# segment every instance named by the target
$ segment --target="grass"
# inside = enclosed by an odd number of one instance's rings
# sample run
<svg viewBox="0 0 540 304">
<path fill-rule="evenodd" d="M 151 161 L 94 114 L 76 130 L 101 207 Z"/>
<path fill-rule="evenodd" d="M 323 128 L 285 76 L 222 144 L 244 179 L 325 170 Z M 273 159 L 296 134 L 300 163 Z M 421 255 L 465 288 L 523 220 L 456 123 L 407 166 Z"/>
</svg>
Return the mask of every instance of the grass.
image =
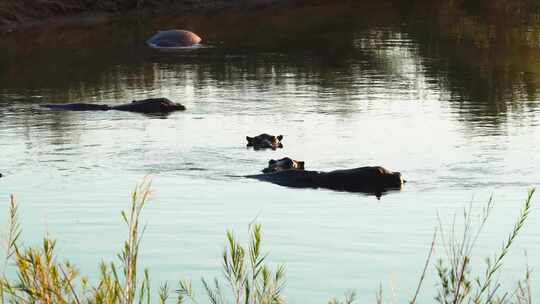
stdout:
<svg viewBox="0 0 540 304">
<path fill-rule="evenodd" d="M 120 304 L 143 303 L 197 303 L 202 299 L 194 295 L 192 280 L 181 280 L 175 289 L 166 283 L 161 285 L 154 300 L 150 284 L 150 276 L 147 268 L 140 272 L 138 264 L 141 241 L 146 226 L 141 224 L 141 213 L 151 197 L 151 183 L 145 180 L 132 191 L 130 208 L 120 213 L 127 227 L 127 235 L 116 262 L 102 262 L 99 267 L 99 279 L 92 285 L 86 276 L 81 275 L 76 267 L 68 261 L 61 262 L 55 253 L 55 240 L 45 236 L 40 246 L 23 248 L 19 243 L 22 227 L 18 220 L 16 197 L 11 196 L 6 243 L 6 258 L 0 280 L 0 303 L 36 303 L 45 304 L 116 303 Z M 448 232 L 439 218 L 439 228 L 434 235 L 418 285 L 409 303 L 416 303 L 430 265 L 438 234 L 445 254 L 435 265 L 435 274 L 438 278 L 434 301 L 445 304 L 532 303 L 531 271 L 528 267 L 523 279 L 516 283 L 515 289 L 503 292 L 498 279 L 504 259 L 521 231 L 531 211 L 534 190 L 530 190 L 512 231 L 498 252 L 492 257 L 486 259 L 484 270 L 480 275 L 472 276 L 472 252 L 493 208 L 493 202 L 491 198 L 483 210 L 478 227 L 474 228 L 471 207 L 463 212 L 463 229 L 458 232 L 455 216 Z M 227 244 L 223 251 L 221 264 L 224 282 L 216 278 L 212 281 L 202 280 L 202 285 L 209 303 L 216 304 L 234 303 L 239 304 L 277 304 L 286 303 L 283 293 L 285 282 L 285 269 L 282 264 L 273 269 L 266 264 L 267 254 L 262 251 L 262 229 L 260 223 L 249 226 L 249 242 L 243 246 L 231 231 L 226 232 Z M 350 304 L 355 302 L 356 294 L 350 291 L 341 299 L 329 299 L 328 304 Z M 380 288 L 376 295 L 376 303 L 383 303 L 383 292 Z M 6 275 L 6 268 L 10 262 L 14 267 L 13 276 Z"/>
<path fill-rule="evenodd" d="M 87 278 L 80 275 L 76 267 L 68 261 L 59 262 L 55 254 L 55 241 L 48 237 L 44 238 L 41 246 L 35 247 L 21 248 L 18 241 L 22 230 L 17 219 L 17 207 L 14 197 L 11 198 L 6 260 L 14 263 L 16 272 L 16 279 L 10 279 L 6 276 L 5 271 L 0 281 L 0 303 L 42 303 L 47 304 L 60 303 L 134 303 L 136 299 L 140 303 L 146 302 L 150 304 L 149 276 L 148 271 L 144 269 L 142 281 L 137 279 L 138 271 L 137 267 L 139 247 L 143 231 L 139 224 L 142 210 L 148 200 L 150 193 L 150 182 L 144 182 L 133 190 L 131 201 L 131 205 L 127 212 L 122 211 L 121 215 L 125 222 L 128 229 L 128 235 L 118 256 L 119 262 L 101 263 L 99 269 L 100 277 L 97 283 L 91 287 Z"/>
<path fill-rule="evenodd" d="M 502 291 L 498 279 L 503 262 L 530 214 L 534 189 L 529 191 L 523 207 L 511 231 L 498 252 L 492 257 L 486 257 L 483 272 L 479 275 L 473 275 L 472 266 L 472 256 L 473 250 L 493 208 L 493 200 L 490 198 L 480 217 L 480 224 L 474 230 L 471 207 L 463 212 L 463 231 L 457 232 L 456 226 L 456 215 L 448 232 L 445 229 L 439 216 L 439 229 L 441 236 L 441 244 L 446 255 L 437 261 L 435 267 L 438 279 L 437 292 L 435 298 L 436 302 L 444 304 L 478 303 L 532 303 L 530 277 L 531 271 L 527 269 L 524 280 L 517 283 L 517 288 L 513 291 Z M 430 253 L 427 259 L 429 261 L 436 237 L 434 235 Z M 410 303 L 416 303 L 416 295 Z M 423 274 L 420 280 L 419 289 L 423 280 Z"/>
</svg>

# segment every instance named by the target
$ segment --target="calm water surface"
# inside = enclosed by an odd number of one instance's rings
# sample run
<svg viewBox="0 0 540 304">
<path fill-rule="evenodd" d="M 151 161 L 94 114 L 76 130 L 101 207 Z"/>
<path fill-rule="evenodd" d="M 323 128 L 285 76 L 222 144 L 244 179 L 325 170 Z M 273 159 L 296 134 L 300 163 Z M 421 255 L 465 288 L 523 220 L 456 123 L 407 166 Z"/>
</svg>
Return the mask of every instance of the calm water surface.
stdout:
<svg viewBox="0 0 540 304">
<path fill-rule="evenodd" d="M 442 32 L 435 25 L 402 17 L 401 12 L 375 14 L 372 21 L 359 20 L 355 8 L 337 6 L 287 9 L 245 18 L 224 15 L 191 17 L 182 19 L 130 20 L 99 25 L 68 26 L 2 38 L 0 54 L 0 172 L 6 176 L 0 179 L 0 213 L 6 218 L 9 193 L 17 194 L 26 244 L 35 244 L 45 232 L 57 237 L 60 253 L 80 266 L 83 272 L 96 274 L 98 261 L 112 259 L 126 233 L 119 212 L 129 204 L 129 192 L 144 176 L 152 177 L 155 194 L 144 214 L 149 225 L 143 241 L 142 264 L 150 268 L 153 282 L 192 278 L 221 276 L 219 265 L 227 228 L 245 240 L 249 223 L 255 219 L 262 224 L 270 261 L 287 265 L 286 297 L 294 303 L 321 302 L 355 289 L 363 302 L 372 301 L 381 282 L 387 297 L 402 302 L 413 295 L 439 214 L 446 225 L 453 215 L 471 202 L 478 211 L 492 194 L 497 205 L 475 252 L 479 266 L 483 255 L 494 253 L 511 229 L 529 187 L 540 185 L 540 54 L 537 24 L 512 30 L 519 47 L 509 48 L 504 41 L 486 41 L 481 37 L 467 35 L 465 22 L 459 40 L 454 31 Z M 287 157 L 305 161 L 308 169 L 325 170 L 378 164 L 400 172 L 409 181 L 400 192 L 391 192 L 378 200 L 373 196 L 312 189 L 291 189 L 238 177 L 260 171 L 270 158 Z M 39 108 L 42 103 L 87 102 L 118 104 L 134 99 L 164 96 L 186 105 L 187 111 L 159 117 L 119 112 L 63 112 Z M 526 261 L 523 253 L 526 249 L 531 268 L 540 268 L 539 207 L 535 207 L 523 232 L 504 266 L 503 283 L 511 283 L 522 275 Z M 208 38 L 209 47 L 191 51 L 161 54 L 147 49 L 141 42 L 154 30 L 173 26 L 191 28 Z M 284 134 L 284 148 L 276 151 L 254 151 L 245 148 L 245 136 L 263 133 Z M 434 292 L 430 281 L 420 296 L 428 303 Z"/>
</svg>

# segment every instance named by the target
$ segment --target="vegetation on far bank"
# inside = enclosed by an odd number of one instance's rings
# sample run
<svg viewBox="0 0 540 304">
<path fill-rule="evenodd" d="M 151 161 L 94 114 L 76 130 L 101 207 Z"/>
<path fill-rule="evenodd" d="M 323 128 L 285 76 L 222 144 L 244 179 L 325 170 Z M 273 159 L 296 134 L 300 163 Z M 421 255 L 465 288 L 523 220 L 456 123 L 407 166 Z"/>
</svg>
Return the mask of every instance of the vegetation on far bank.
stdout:
<svg viewBox="0 0 540 304">
<path fill-rule="evenodd" d="M 0 0 L 0 32 L 9 32 L 25 26 L 52 20 L 57 19 L 60 17 L 73 16 L 90 13 L 124 13 L 139 10 L 147 10 L 159 14 L 169 14 L 173 11 L 180 15 L 203 13 L 209 11 L 233 7 L 258 7 L 281 1 L 293 2 L 295 0 L 214 0 L 210 1 L 192 0 L 38 0 Z"/>
<path fill-rule="evenodd" d="M 197 13 L 230 7 L 262 7 L 275 3 L 295 3 L 299 2 L 309 5 L 313 3 L 334 2 L 329 0 L 211 0 L 81 0 L 1 0 L 0 5 L 0 31 L 11 31 L 21 26 L 65 16 L 77 15 L 83 13 L 97 13 L 101 12 L 114 13 L 123 13 L 139 9 L 149 9 L 169 13 L 173 11 L 180 15 L 188 13 Z M 434 13 L 438 15 L 450 11 L 481 16 L 491 20 L 496 19 L 504 20 L 510 18 L 524 18 L 532 12 L 540 10 L 540 2 L 533 0 L 476 0 L 472 1 L 462 0 L 386 0 L 382 2 L 394 6 L 398 6 L 405 10 Z M 380 2 L 372 0 L 360 0 L 353 3 L 361 5 Z"/>
<path fill-rule="evenodd" d="M 181 280 L 175 287 L 165 283 L 156 291 L 151 291 L 149 270 L 140 271 L 138 255 L 145 226 L 141 222 L 141 214 L 151 195 L 151 184 L 147 180 L 133 190 L 129 210 L 120 212 L 128 232 L 116 262 L 102 262 L 99 266 L 99 278 L 93 285 L 86 276 L 81 275 L 76 267 L 68 261 L 61 262 L 55 252 L 55 241 L 47 236 L 39 247 L 22 247 L 19 240 L 22 226 L 18 220 L 17 205 L 12 195 L 11 200 L 6 243 L 6 258 L 0 279 L 0 303 L 71 303 L 130 303 L 197 303 L 203 298 L 194 296 L 191 280 Z M 435 274 L 438 278 L 434 300 L 439 303 L 479 303 L 532 303 L 531 272 L 528 268 L 524 278 L 517 282 L 515 289 L 503 290 L 498 280 L 504 259 L 524 225 L 531 210 L 534 190 L 530 190 L 514 227 L 498 252 L 492 257 L 485 260 L 484 271 L 474 276 L 472 269 L 473 265 L 472 252 L 493 207 L 491 199 L 483 210 L 478 227 L 474 227 L 471 208 L 464 211 L 463 227 L 456 227 L 456 220 L 447 231 L 440 219 L 439 238 L 436 231 L 416 290 L 411 295 L 410 303 L 416 303 L 424 281 L 430 267 L 435 244 L 439 243 L 446 255 L 439 259 L 435 266 Z M 261 304 L 276 304 L 287 303 L 283 295 L 285 268 L 281 265 L 273 269 L 267 265 L 266 255 L 262 250 L 262 233 L 260 224 L 250 225 L 248 245 L 242 245 L 231 232 L 227 232 L 227 245 L 223 252 L 221 261 L 225 284 L 216 278 L 212 281 L 201 280 L 209 303 L 216 304 L 232 303 Z M 355 302 L 355 292 L 350 292 L 342 299 L 330 299 L 329 304 L 349 304 Z M 383 293 L 381 289 L 375 298 L 376 303 L 383 303 Z M 8 265 L 14 268 L 7 271 Z"/>
</svg>

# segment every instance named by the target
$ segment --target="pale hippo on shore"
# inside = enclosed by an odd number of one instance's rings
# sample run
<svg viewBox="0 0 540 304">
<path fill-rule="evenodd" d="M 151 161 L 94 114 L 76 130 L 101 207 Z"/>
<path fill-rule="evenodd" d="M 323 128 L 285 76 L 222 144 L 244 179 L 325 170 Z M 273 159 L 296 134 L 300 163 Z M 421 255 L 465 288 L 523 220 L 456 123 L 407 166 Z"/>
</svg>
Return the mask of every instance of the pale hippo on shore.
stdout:
<svg viewBox="0 0 540 304">
<path fill-rule="evenodd" d="M 325 188 L 334 190 L 354 192 L 361 192 L 374 194 L 379 198 L 384 191 L 400 189 L 402 185 L 405 181 L 400 172 L 393 172 L 382 167 L 378 166 L 367 166 L 350 169 L 337 170 L 326 172 L 294 169 L 290 170 L 280 170 L 267 173 L 245 176 L 245 177 L 273 183 L 283 186 L 299 188 Z"/>
<path fill-rule="evenodd" d="M 253 137 L 246 136 L 247 144 L 248 147 L 253 147 L 255 150 L 262 149 L 270 148 L 274 150 L 278 148 L 282 148 L 281 140 L 283 139 L 283 135 L 281 135 L 275 136 L 264 133 L 257 136 Z"/>
<path fill-rule="evenodd" d="M 106 111 L 111 110 L 126 111 L 150 114 L 153 113 L 168 113 L 176 111 L 182 111 L 186 109 L 182 104 L 173 102 L 166 98 L 149 98 L 151 99 L 135 100 L 130 103 L 123 104 L 115 106 L 111 106 L 102 104 L 76 103 L 62 104 L 49 104 L 39 105 L 43 107 L 54 109 L 76 111 Z"/>
<path fill-rule="evenodd" d="M 199 36 L 192 32 L 185 30 L 180 30 L 175 29 L 171 30 L 159 31 L 158 32 L 147 40 L 146 39 L 146 44 L 153 48 L 165 48 L 177 48 L 194 46 L 199 44 L 202 40 Z"/>
</svg>

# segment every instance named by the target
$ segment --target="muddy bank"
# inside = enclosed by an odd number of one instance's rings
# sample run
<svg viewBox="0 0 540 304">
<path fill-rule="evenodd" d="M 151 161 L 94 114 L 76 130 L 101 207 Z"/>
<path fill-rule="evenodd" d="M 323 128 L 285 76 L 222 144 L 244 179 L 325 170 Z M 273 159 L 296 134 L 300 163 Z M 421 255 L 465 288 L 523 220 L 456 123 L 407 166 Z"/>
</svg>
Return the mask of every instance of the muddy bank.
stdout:
<svg viewBox="0 0 540 304">
<path fill-rule="evenodd" d="M 62 0 L 45 0 L 41 1 L 29 0 L 1 0 L 0 5 L 0 34 L 6 34 L 28 28 L 46 25 L 91 24 L 106 22 L 125 15 L 136 15 L 140 17 L 150 17 L 156 15 L 167 15 L 174 14 L 179 15 L 202 14 L 212 13 L 225 9 L 235 8 L 242 9 L 260 9 L 271 5 L 299 3 L 299 0 L 218 0 L 206 1 L 184 0 L 177 1 L 169 0 Z"/>
<path fill-rule="evenodd" d="M 351 4 L 363 6 L 375 3 L 408 14 L 430 19 L 434 18 L 441 19 L 442 23 L 449 21 L 453 25 L 456 20 L 449 20 L 448 16 L 470 16 L 479 17 L 483 23 L 502 26 L 512 23 L 522 23 L 539 19 L 540 2 L 536 0 L 498 0 L 494 1 L 482 0 L 475 1 L 455 0 L 385 0 L 381 1 L 365 0 L 352 1 L 348 0 L 335 1 L 323 0 L 38 0 L 0 0 L 0 34 L 14 32 L 28 27 L 56 24 L 100 23 L 116 19 L 120 16 L 131 15 L 137 15 L 144 18 L 168 15 L 183 16 L 213 13 L 228 9 L 252 10 L 277 5 L 293 5 L 300 3 L 309 5 L 328 4 L 332 3 L 340 5 Z M 360 14 L 358 18 L 366 18 L 367 14 Z"/>
</svg>

